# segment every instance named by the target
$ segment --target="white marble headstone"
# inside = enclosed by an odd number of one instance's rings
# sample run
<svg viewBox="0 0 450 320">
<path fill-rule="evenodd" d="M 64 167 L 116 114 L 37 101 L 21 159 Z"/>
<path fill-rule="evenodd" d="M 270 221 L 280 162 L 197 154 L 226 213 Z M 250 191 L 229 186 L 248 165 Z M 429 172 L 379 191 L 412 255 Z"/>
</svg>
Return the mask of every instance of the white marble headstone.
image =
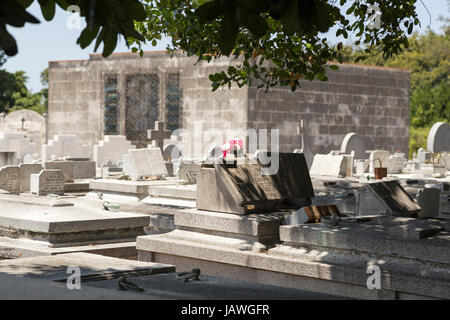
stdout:
<svg viewBox="0 0 450 320">
<path fill-rule="evenodd" d="M 431 158 L 431 152 L 428 151 L 422 148 L 419 148 L 417 155 L 418 161 L 422 164 L 428 162 Z"/>
<path fill-rule="evenodd" d="M 220 157 L 224 154 L 223 153 L 221 148 L 222 147 L 216 144 L 209 147 L 207 153 L 207 158 L 215 159 Z"/>
<path fill-rule="evenodd" d="M 36 143 L 32 143 L 29 138 L 25 137 L 25 133 L 10 133 L 0 132 L 0 151 L 12 151 L 16 153 L 16 163 L 20 163 L 24 162 L 24 157 L 28 154 L 32 154 L 38 151 Z"/>
<path fill-rule="evenodd" d="M 82 158 L 92 158 L 92 150 L 89 146 L 78 139 L 76 135 L 68 135 L 55 135 L 52 140 L 49 140 L 47 144 L 42 145 L 42 150 L 41 154 L 43 162 L 50 160 L 54 155 L 59 158 L 67 157 Z"/>
<path fill-rule="evenodd" d="M 63 195 L 64 193 L 65 178 L 63 172 L 58 169 L 43 169 L 40 173 L 36 174 L 31 174 L 30 179 L 30 193 L 38 195 L 45 195 L 50 194 Z"/>
<path fill-rule="evenodd" d="M 388 168 L 388 173 L 401 173 L 403 168 L 404 168 L 407 161 L 407 160 L 404 153 L 395 153 L 389 157 Z"/>
<path fill-rule="evenodd" d="M 384 167 L 387 168 L 389 164 L 389 159 L 390 153 L 389 151 L 381 150 L 375 150 L 371 152 L 370 153 L 369 161 L 370 163 L 369 172 L 374 175 L 374 168 Z"/>
<path fill-rule="evenodd" d="M 124 172 L 129 175 L 132 180 L 140 180 L 144 177 L 160 178 L 164 177 L 168 175 L 167 169 L 165 165 L 161 150 L 161 149 L 156 147 L 150 148 L 142 149 L 129 150 L 129 154 L 123 157 L 124 165 Z"/>
<path fill-rule="evenodd" d="M 123 156 L 128 153 L 128 150 L 137 148 L 129 142 L 124 135 L 105 135 L 103 140 L 99 141 L 99 143 L 93 147 L 93 158 L 96 163 L 98 168 L 105 164 L 109 161 L 116 163 L 122 160 Z"/>
<path fill-rule="evenodd" d="M 347 157 L 343 155 L 320 154 L 316 154 L 313 159 L 313 161 L 310 170 L 310 176 L 320 176 L 345 177 L 348 169 L 347 164 Z"/>
</svg>

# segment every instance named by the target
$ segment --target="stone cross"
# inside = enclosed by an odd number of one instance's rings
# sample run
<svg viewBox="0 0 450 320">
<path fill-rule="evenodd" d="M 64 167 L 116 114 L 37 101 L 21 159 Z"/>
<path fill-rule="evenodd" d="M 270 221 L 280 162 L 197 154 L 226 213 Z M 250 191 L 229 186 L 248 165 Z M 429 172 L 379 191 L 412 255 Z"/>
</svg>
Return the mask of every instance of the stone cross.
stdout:
<svg viewBox="0 0 450 320">
<path fill-rule="evenodd" d="M 301 138 L 301 142 L 302 146 L 301 149 L 296 149 L 292 152 L 295 153 L 303 153 L 309 169 L 311 167 L 313 159 L 313 155 L 309 148 L 306 137 L 306 131 L 303 120 L 301 120 L 299 125 L 297 127 L 297 133 Z"/>
<path fill-rule="evenodd" d="M 168 139 L 171 135 L 171 131 L 165 130 L 164 129 L 164 122 L 160 121 L 155 121 L 155 129 L 152 129 L 147 131 L 149 141 L 150 140 L 152 140 L 152 144 L 156 147 L 159 147 L 163 152 L 164 140 L 164 139 Z"/>
<path fill-rule="evenodd" d="M 305 139 L 304 141 L 305 130 L 303 122 L 303 120 L 301 120 L 300 123 L 301 124 L 297 126 L 297 136 L 298 134 L 301 138 L 302 149 L 301 147 L 300 152 L 303 152 L 305 148 Z"/>
</svg>

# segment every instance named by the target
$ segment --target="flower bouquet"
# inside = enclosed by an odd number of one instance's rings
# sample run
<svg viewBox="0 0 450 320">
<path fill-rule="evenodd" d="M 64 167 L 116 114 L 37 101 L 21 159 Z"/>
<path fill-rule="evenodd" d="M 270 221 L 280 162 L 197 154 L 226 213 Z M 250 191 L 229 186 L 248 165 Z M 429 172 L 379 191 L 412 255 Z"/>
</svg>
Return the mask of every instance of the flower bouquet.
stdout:
<svg viewBox="0 0 450 320">
<path fill-rule="evenodd" d="M 227 158 L 227 155 L 231 155 L 232 154 L 236 159 L 238 156 L 242 156 L 244 155 L 244 151 L 243 142 L 241 139 L 230 139 L 229 141 L 223 144 L 221 148 L 223 153 L 223 159 Z"/>
</svg>

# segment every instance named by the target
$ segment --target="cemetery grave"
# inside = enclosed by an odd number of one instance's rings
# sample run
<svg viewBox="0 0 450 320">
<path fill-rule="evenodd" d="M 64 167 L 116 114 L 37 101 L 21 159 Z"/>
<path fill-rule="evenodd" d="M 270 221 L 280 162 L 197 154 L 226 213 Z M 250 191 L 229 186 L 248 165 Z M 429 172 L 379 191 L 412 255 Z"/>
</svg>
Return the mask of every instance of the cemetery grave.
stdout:
<svg viewBox="0 0 450 320">
<path fill-rule="evenodd" d="M 50 265 L 61 261 L 48 256 L 85 253 L 139 260 L 143 263 L 153 262 L 176 266 L 177 270 L 188 270 L 198 266 L 207 279 L 217 278 L 230 283 L 249 281 L 255 286 L 275 285 L 288 290 L 301 290 L 306 284 L 316 293 L 368 299 L 450 298 L 449 276 L 450 253 L 448 247 L 450 236 L 450 177 L 447 173 L 445 153 L 418 150 L 417 159 L 407 160 L 405 154 L 379 150 L 368 150 L 356 133 L 346 134 L 340 150 L 314 155 L 310 167 L 303 152 L 278 153 L 278 169 L 273 175 L 262 174 L 273 165 L 260 160 L 276 154 L 260 150 L 253 156 L 246 155 L 223 164 L 219 155 L 212 163 L 183 157 L 175 145 L 164 145 L 167 134 L 162 123 L 156 123 L 151 135 L 155 142 L 147 148 L 136 149 L 122 136 L 107 136 L 93 149 L 94 161 L 89 160 L 89 153 L 59 154 L 44 161 L 1 166 L 0 174 L 0 257 L 11 259 L 38 256 Z M 369 291 L 365 285 L 367 266 L 379 260 L 384 260 L 382 290 Z M 64 150 L 63 138 L 55 138 L 50 148 Z M 153 283 L 146 275 L 135 274 L 142 285 Z M 304 149 L 307 145 L 302 127 L 298 126 Z M 106 281 L 94 287 L 111 288 L 111 282 Z M 75 140 L 67 137 L 68 145 Z M 173 152 L 182 156 L 172 158 Z"/>
<path fill-rule="evenodd" d="M 7 258 L 12 258 L 42 255 L 50 255 L 73 252 L 96 252 L 102 254 L 127 258 L 136 257 L 135 244 L 136 236 L 145 234 L 144 229 L 148 227 L 150 219 L 148 215 L 132 213 L 112 212 L 105 211 L 99 204 L 93 206 L 89 203 L 73 203 L 71 197 L 25 195 L 0 194 L 0 205 L 2 209 L 0 213 L 0 256 Z M 41 178 L 45 174 L 44 185 L 44 190 L 55 192 L 55 180 L 58 181 L 59 191 L 63 190 L 60 183 L 64 181 L 61 171 L 57 180 L 50 176 L 50 186 L 45 185 L 49 181 L 48 171 L 44 170 L 36 177 Z M 59 172 L 52 170 L 49 174 L 52 175 Z"/>
<path fill-rule="evenodd" d="M 228 164 L 201 165 L 197 181 L 197 208 L 175 211 L 175 230 L 167 233 L 137 237 L 137 248 L 140 260 L 172 263 L 179 267 L 198 266 L 208 274 L 239 279 L 293 287 L 301 286 L 303 277 L 316 279 L 314 290 L 322 292 L 330 290 L 346 291 L 350 297 L 361 297 L 381 299 L 420 297 L 423 293 L 421 285 L 414 285 L 417 269 L 428 275 L 423 281 L 426 288 L 440 287 L 432 292 L 434 297 L 449 297 L 450 292 L 447 284 L 448 278 L 445 274 L 433 269 L 436 263 L 444 270 L 449 270 L 450 254 L 446 248 L 449 238 L 449 224 L 428 205 L 425 212 L 421 206 L 432 199 L 436 200 L 436 192 L 425 188 L 407 175 L 399 182 L 397 177 L 385 178 L 379 182 L 363 177 L 348 178 L 319 176 L 310 178 L 308 172 L 301 169 L 307 163 L 288 161 L 280 153 L 280 171 L 270 178 L 258 176 L 260 165 Z M 384 268 L 392 281 L 376 293 L 367 291 L 365 287 L 365 268 L 376 257 L 389 261 Z M 344 206 L 337 201 L 339 194 L 352 195 L 353 211 L 342 215 Z M 373 159 L 383 158 L 389 160 L 389 152 L 371 151 L 369 156 Z M 287 210 L 286 203 L 301 203 L 302 210 Z M 438 220 L 428 221 L 413 217 L 428 217 L 430 209 Z M 417 203 L 410 194 L 419 191 Z M 338 222 L 329 221 L 335 215 L 341 216 Z M 326 284 L 329 280 L 338 281 L 331 287 Z M 363 237 L 368 246 L 362 245 L 359 236 Z M 404 259 L 411 259 L 407 266 L 403 266 Z M 314 248 L 318 253 L 309 253 L 309 248 Z M 426 255 L 417 255 L 424 251 L 428 251 Z M 373 247 L 377 241 L 381 244 Z"/>
</svg>

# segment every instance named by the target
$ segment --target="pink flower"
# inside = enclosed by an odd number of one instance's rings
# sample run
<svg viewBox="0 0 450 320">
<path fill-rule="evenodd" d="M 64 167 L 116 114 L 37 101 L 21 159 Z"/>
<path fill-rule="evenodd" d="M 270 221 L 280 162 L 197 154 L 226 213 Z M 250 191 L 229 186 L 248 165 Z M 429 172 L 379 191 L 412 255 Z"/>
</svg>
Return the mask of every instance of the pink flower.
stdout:
<svg viewBox="0 0 450 320">
<path fill-rule="evenodd" d="M 223 152 L 223 154 L 224 158 L 227 154 L 232 152 L 233 151 L 240 151 L 244 149 L 243 146 L 243 141 L 240 139 L 231 139 L 227 142 L 229 143 L 224 143 L 221 148 Z"/>
</svg>

